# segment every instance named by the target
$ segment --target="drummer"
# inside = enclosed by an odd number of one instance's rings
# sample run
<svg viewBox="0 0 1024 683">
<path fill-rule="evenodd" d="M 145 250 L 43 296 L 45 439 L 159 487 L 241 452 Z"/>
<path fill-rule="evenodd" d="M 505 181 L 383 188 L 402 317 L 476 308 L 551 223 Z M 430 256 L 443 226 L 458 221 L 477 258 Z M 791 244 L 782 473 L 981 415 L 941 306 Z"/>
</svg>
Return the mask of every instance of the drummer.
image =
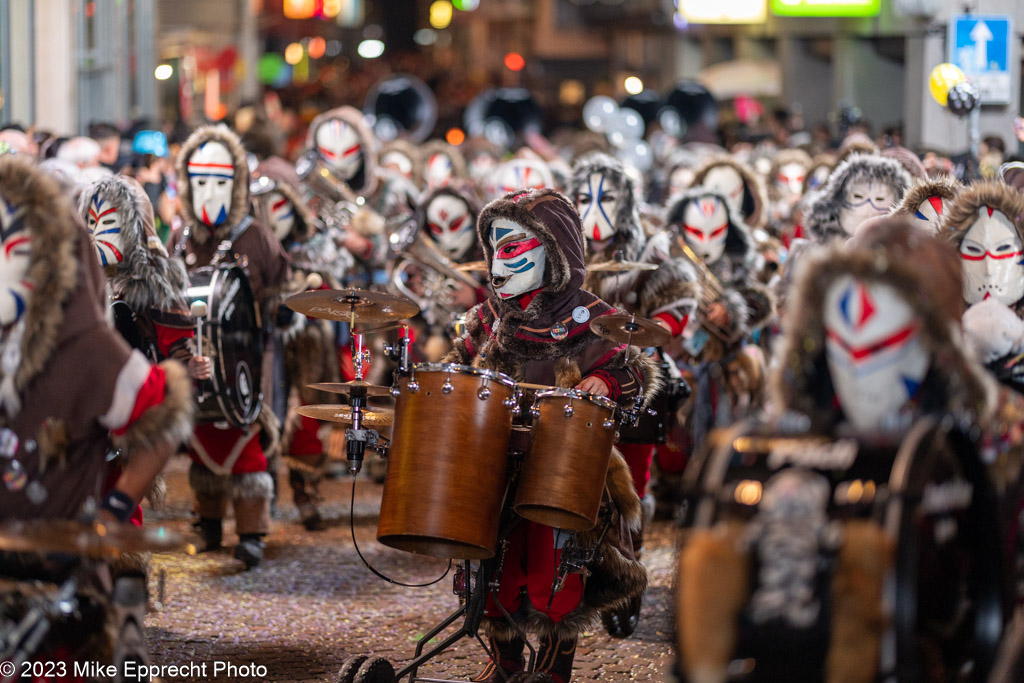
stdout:
<svg viewBox="0 0 1024 683">
<path fill-rule="evenodd" d="M 181 207 L 186 225 L 177 246 L 189 271 L 217 262 L 244 266 L 262 319 L 288 324 L 291 312 L 286 306 L 273 307 L 275 297 L 290 277 L 287 257 L 269 228 L 251 219 L 247 157 L 237 136 L 225 126 L 204 126 L 196 130 L 183 145 L 178 158 L 178 177 L 188 182 L 181 182 Z M 248 430 L 209 424 L 198 425 L 188 448 L 193 461 L 189 479 L 197 498 L 205 550 L 220 549 L 223 540 L 222 523 L 229 500 L 233 505 L 239 542 L 234 555 L 252 569 L 263 561 L 263 537 L 270 531 L 270 506 L 275 483 L 268 471 L 268 450 L 278 446 L 279 423 L 265 401 L 256 424 Z M 252 335 L 264 334 L 264 330 L 252 329 Z"/>
<path fill-rule="evenodd" d="M 613 307 L 581 288 L 584 276 L 584 249 L 579 214 L 567 198 L 552 189 L 512 192 L 484 207 L 476 228 L 491 275 L 491 297 L 468 312 L 466 334 L 458 339 L 446 361 L 480 366 L 510 375 L 519 381 L 575 388 L 617 401 L 628 401 L 639 392 L 651 393 L 658 382 L 658 369 L 635 348 L 600 339 L 589 329 L 590 320 L 614 312 Z M 559 683 L 570 681 L 578 636 L 595 621 L 600 610 L 617 605 L 643 592 L 647 581 L 646 570 L 634 557 L 628 538 L 607 537 L 600 551 L 604 558 L 586 582 L 578 573 L 569 575 L 562 590 L 554 593 L 555 572 L 560 560 L 562 535 L 550 527 L 523 520 L 512 533 L 503 564 L 498 601 L 521 624 L 529 626 L 540 638 L 538 668 Z M 477 681 L 502 681 L 508 675 L 522 670 L 524 644 L 493 602 L 488 605 L 483 626 L 500 661 L 490 662 Z M 634 530 L 641 525 L 640 505 L 627 467 L 620 454 L 614 453 L 607 484 L 621 521 Z"/>
</svg>

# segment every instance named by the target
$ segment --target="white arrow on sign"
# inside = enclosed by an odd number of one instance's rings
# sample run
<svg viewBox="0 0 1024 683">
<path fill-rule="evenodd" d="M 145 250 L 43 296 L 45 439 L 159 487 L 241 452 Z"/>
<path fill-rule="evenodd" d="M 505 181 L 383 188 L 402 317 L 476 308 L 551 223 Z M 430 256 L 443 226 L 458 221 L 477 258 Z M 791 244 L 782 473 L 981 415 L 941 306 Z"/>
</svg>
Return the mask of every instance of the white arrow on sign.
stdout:
<svg viewBox="0 0 1024 683">
<path fill-rule="evenodd" d="M 994 37 L 990 29 L 984 21 L 978 21 L 975 26 L 968 35 L 975 44 L 975 49 L 974 53 L 975 61 L 975 68 L 980 71 L 985 71 L 988 67 L 988 60 L 987 45 Z"/>
</svg>

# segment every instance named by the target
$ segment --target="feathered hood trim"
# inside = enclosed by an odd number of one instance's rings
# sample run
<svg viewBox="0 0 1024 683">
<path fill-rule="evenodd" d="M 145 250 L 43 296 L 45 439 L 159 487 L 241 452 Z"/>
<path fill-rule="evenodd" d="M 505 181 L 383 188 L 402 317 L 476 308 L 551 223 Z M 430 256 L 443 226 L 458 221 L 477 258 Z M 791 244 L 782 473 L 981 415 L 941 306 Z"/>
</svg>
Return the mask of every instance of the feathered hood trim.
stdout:
<svg viewBox="0 0 1024 683">
<path fill-rule="evenodd" d="M 319 223 L 314 214 L 309 208 L 302 193 L 300 181 L 293 165 L 279 157 L 271 157 L 260 163 L 255 177 L 266 177 L 273 183 L 273 190 L 281 192 L 292 204 L 295 210 L 296 219 L 290 232 L 285 241 L 305 242 L 317 232 Z M 254 212 L 258 220 L 266 226 L 271 226 L 271 212 L 266 200 L 270 191 L 253 196 Z"/>
<path fill-rule="evenodd" d="M 931 197 L 941 197 L 943 201 L 943 214 L 948 213 L 950 204 L 965 187 L 955 178 L 945 176 L 940 178 L 918 180 L 907 190 L 902 199 L 891 211 L 891 215 L 914 218 L 920 205 Z"/>
<path fill-rule="evenodd" d="M 635 180 L 628 174 L 620 161 L 606 154 L 595 152 L 582 157 L 574 164 L 566 195 L 574 201 L 592 174 L 600 174 L 611 181 L 618 196 L 617 212 L 614 218 L 615 234 L 606 247 L 599 253 L 593 253 L 590 262 L 610 261 L 618 251 L 622 251 L 625 261 L 636 261 L 645 247 L 645 234 L 639 211 L 639 194 Z"/>
<path fill-rule="evenodd" d="M 777 188 L 776 179 L 780 170 L 784 166 L 794 164 L 799 164 L 805 171 L 805 180 L 804 187 L 806 187 L 807 174 L 810 172 L 812 165 L 812 158 L 805 151 L 798 149 L 783 149 L 774 155 L 768 176 L 767 185 L 767 191 L 769 199 L 774 202 L 781 199 Z"/>
<path fill-rule="evenodd" d="M 717 199 L 725 205 L 728 217 L 728 227 L 726 241 L 722 260 L 729 262 L 727 271 L 737 274 L 754 272 L 759 258 L 749 226 L 744 222 L 738 208 L 722 193 L 699 186 L 693 188 L 678 196 L 669 207 L 666 216 L 666 221 L 670 229 L 682 236 L 681 228 L 686 209 L 689 204 L 710 197 Z"/>
<path fill-rule="evenodd" d="M 360 196 L 367 197 L 374 194 L 377 187 L 377 175 L 378 141 L 360 111 L 350 106 L 342 106 L 322 113 L 314 118 L 307 131 L 306 146 L 307 150 L 316 150 L 316 133 L 321 125 L 331 120 L 338 119 L 352 126 L 360 140 L 363 148 L 363 168 L 351 181 L 346 183 L 354 193 Z"/>
<path fill-rule="evenodd" d="M 742 201 L 739 208 L 746 224 L 753 228 L 762 228 L 767 220 L 767 212 L 765 208 L 767 195 L 761 178 L 748 166 L 729 156 L 719 155 L 706 160 L 696 171 L 693 186 L 698 187 L 703 185 L 709 171 L 716 167 L 723 166 L 731 167 L 739 174 L 743 181 L 744 189 Z"/>
<path fill-rule="evenodd" d="M 835 394 L 827 364 L 823 307 L 827 290 L 840 276 L 847 275 L 892 286 L 918 314 L 923 342 L 932 354 L 931 367 L 920 392 L 923 412 L 960 412 L 979 418 L 987 413 L 991 398 L 982 369 L 973 362 L 959 324 L 964 307 L 961 295 L 961 267 L 956 253 L 949 245 L 913 226 L 905 217 L 874 218 L 871 226 L 859 231 L 850 242 L 805 254 L 783 323 L 783 337 L 771 383 L 775 407 L 781 411 L 795 411 L 809 416 L 816 428 L 829 428 L 841 419 L 835 406 Z"/>
<path fill-rule="evenodd" d="M 449 157 L 452 164 L 452 182 L 464 182 L 468 177 L 466 161 L 461 151 L 456 147 L 443 140 L 432 140 L 422 145 L 420 149 L 421 165 L 420 175 L 414 177 L 424 182 L 420 186 L 426 185 L 424 175 L 432 155 L 439 154 Z"/>
<path fill-rule="evenodd" d="M 385 157 L 391 153 L 398 153 L 408 158 L 412 165 L 410 180 L 414 181 L 421 177 L 423 158 L 421 153 L 418 147 L 407 140 L 401 139 L 396 139 L 383 144 L 378 155 L 378 166 L 381 166 Z"/>
<path fill-rule="evenodd" d="M 809 237 L 814 241 L 823 243 L 836 239 L 849 237 L 838 222 L 845 189 L 850 183 L 861 181 L 884 183 L 890 187 L 899 201 L 910 184 L 910 176 L 896 160 L 871 155 L 855 154 L 844 161 L 832 172 L 825 186 L 810 198 L 804 216 L 804 226 Z"/>
<path fill-rule="evenodd" d="M 165 311 L 186 311 L 187 276 L 183 264 L 178 260 L 171 260 L 155 231 L 153 209 L 148 196 L 135 180 L 122 176 L 111 176 L 93 183 L 85 189 L 80 200 L 79 211 L 82 219 L 86 220 L 94 197 L 99 197 L 105 207 L 115 206 L 123 222 L 121 234 L 123 260 L 106 269 L 113 295 L 127 303 L 134 311 L 141 312 L 154 308 Z"/>
<path fill-rule="evenodd" d="M 213 239 L 219 242 L 227 238 L 233 226 L 237 225 L 250 211 L 249 194 L 249 186 L 250 178 L 247 155 L 238 136 L 226 126 L 221 124 L 201 126 L 192 133 L 182 146 L 178 156 L 176 165 L 181 211 L 185 220 L 192 228 L 191 236 L 198 244 L 204 244 L 210 237 L 211 231 Z M 187 170 L 188 160 L 200 147 L 209 142 L 219 142 L 227 148 L 232 159 L 233 169 L 233 181 L 231 207 L 225 222 L 211 229 L 201 222 L 195 214 L 191 194 L 191 187 Z"/>
</svg>

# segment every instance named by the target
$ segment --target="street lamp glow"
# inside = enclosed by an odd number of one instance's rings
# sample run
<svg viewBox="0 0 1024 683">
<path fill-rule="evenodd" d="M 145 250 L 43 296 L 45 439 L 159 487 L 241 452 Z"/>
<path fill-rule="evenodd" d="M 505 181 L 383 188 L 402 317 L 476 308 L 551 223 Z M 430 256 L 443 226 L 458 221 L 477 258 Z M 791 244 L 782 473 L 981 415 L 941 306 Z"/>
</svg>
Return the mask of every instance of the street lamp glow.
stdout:
<svg viewBox="0 0 1024 683">
<path fill-rule="evenodd" d="M 367 59 L 372 59 L 380 57 L 383 53 L 385 49 L 385 44 L 379 40 L 371 39 L 361 41 L 357 48 L 357 52 L 360 57 Z"/>
<path fill-rule="evenodd" d="M 430 5 L 429 12 L 429 21 L 431 26 L 435 29 L 445 29 L 450 25 L 453 15 L 453 8 L 450 0 L 436 0 Z"/>
<path fill-rule="evenodd" d="M 167 80 L 173 75 L 173 67 L 169 64 L 159 64 L 154 71 L 154 77 L 158 80 L 162 81 Z"/>
<path fill-rule="evenodd" d="M 297 65 L 302 59 L 304 52 L 303 46 L 300 43 L 296 42 L 288 45 L 285 50 L 284 55 L 286 62 L 291 65 Z"/>
<path fill-rule="evenodd" d="M 636 95 L 640 93 L 644 90 L 644 85 L 641 79 L 635 76 L 629 76 L 624 81 L 624 88 L 627 93 L 631 95 Z"/>
</svg>

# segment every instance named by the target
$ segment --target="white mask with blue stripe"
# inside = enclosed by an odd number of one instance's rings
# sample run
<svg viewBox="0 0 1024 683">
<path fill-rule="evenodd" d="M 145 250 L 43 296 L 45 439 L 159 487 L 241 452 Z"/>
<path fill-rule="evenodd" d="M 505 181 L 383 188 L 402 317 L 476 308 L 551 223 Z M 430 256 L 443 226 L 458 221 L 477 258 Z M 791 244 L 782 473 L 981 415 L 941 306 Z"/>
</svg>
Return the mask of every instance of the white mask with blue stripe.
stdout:
<svg viewBox="0 0 1024 683">
<path fill-rule="evenodd" d="M 231 208 L 234 179 L 234 161 L 227 147 L 220 142 L 210 141 L 200 146 L 189 158 L 187 167 L 194 211 L 198 219 L 207 226 L 213 227 L 225 223 Z"/>
<path fill-rule="evenodd" d="M 503 218 L 497 218 L 491 224 L 488 235 L 493 252 L 491 267 L 491 284 L 498 296 L 505 299 L 517 296 L 539 289 L 543 283 L 546 264 L 546 250 L 534 233 L 516 222 Z"/>
<path fill-rule="evenodd" d="M 603 243 L 613 237 L 616 231 L 615 220 L 620 200 L 619 189 L 608 177 L 599 173 L 593 173 L 587 179 L 586 184 L 582 186 L 577 195 L 577 207 L 581 217 L 584 236 L 593 242 Z"/>
</svg>

